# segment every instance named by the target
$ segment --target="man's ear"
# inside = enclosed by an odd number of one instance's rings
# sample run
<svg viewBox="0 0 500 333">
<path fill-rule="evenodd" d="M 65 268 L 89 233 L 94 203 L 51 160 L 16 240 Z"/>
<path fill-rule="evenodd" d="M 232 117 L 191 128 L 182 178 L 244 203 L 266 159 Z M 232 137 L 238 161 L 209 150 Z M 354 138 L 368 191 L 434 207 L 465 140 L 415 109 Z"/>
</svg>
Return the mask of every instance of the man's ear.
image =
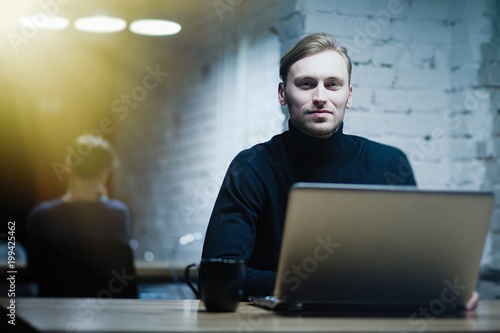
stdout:
<svg viewBox="0 0 500 333">
<path fill-rule="evenodd" d="M 284 106 L 287 105 L 285 93 L 285 84 L 282 82 L 281 81 L 278 85 L 278 98 L 280 105 Z"/>
<path fill-rule="evenodd" d="M 347 100 L 346 107 L 348 110 L 351 107 L 352 103 L 352 85 L 350 85 L 349 90 L 349 95 Z"/>
</svg>

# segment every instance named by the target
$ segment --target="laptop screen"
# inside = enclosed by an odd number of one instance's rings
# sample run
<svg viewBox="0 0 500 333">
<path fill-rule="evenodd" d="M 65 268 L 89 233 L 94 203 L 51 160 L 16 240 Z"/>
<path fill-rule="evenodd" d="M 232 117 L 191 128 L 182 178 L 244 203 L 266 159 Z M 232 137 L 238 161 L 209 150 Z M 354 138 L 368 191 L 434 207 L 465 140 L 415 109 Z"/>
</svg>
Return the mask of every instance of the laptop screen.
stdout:
<svg viewBox="0 0 500 333">
<path fill-rule="evenodd" d="M 446 298 L 450 306 L 465 304 L 475 289 L 480 261 L 495 199 L 491 193 L 483 192 L 419 190 L 413 187 L 395 187 L 306 183 L 298 183 L 290 191 L 274 295 L 279 299 L 294 306 L 304 304 L 334 304 L 350 306 L 408 306 L 427 305 L 437 298 Z"/>
</svg>

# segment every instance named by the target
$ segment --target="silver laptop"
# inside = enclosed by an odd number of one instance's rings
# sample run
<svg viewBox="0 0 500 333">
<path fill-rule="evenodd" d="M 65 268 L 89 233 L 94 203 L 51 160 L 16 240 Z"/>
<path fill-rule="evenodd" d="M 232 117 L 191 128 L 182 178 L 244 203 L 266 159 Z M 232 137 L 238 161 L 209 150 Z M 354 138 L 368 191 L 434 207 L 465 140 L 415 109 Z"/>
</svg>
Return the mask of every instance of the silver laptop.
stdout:
<svg viewBox="0 0 500 333">
<path fill-rule="evenodd" d="M 290 190 L 274 295 L 254 300 L 256 304 L 280 311 L 359 311 L 363 312 L 382 311 L 423 312 L 435 316 L 462 310 L 475 289 L 478 276 L 479 266 L 494 204 L 493 193 L 477 192 L 420 190 L 410 187 L 345 185 L 314 183 L 298 183 Z"/>
</svg>

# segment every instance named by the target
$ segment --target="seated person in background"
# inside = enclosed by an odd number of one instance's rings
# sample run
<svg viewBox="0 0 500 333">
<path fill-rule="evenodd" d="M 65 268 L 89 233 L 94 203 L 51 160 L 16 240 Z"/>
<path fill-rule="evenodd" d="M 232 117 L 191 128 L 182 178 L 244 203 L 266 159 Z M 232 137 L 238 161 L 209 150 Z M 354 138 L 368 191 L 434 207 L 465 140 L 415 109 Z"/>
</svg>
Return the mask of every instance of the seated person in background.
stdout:
<svg viewBox="0 0 500 333">
<path fill-rule="evenodd" d="M 98 136 L 84 135 L 77 138 L 72 147 L 74 152 L 82 152 L 80 163 L 75 163 L 70 176 L 67 192 L 60 198 L 38 204 L 31 212 L 27 226 L 28 241 L 27 246 L 30 273 L 39 287 L 39 296 L 50 297 L 112 297 L 137 298 L 137 287 L 132 252 L 128 244 L 130 229 L 130 218 L 127 206 L 121 202 L 107 197 L 105 186 L 109 174 L 112 168 L 117 165 L 117 159 L 109 143 Z M 71 154 L 67 155 L 67 165 L 71 158 Z"/>
<path fill-rule="evenodd" d="M 289 188 L 296 182 L 321 182 L 355 184 L 400 185 L 416 186 L 411 166 L 405 154 L 396 148 L 377 143 L 361 137 L 342 133 L 345 110 L 351 108 L 352 98 L 351 73 L 352 64 L 346 49 L 338 45 L 331 36 L 324 34 L 313 34 L 303 38 L 281 58 L 279 71 L 282 82 L 278 86 L 278 101 L 283 106 L 288 105 L 290 119 L 288 124 L 289 130 L 272 138 L 267 142 L 256 145 L 239 153 L 230 164 L 224 179 L 209 222 L 202 254 L 202 258 L 237 258 L 246 260 L 245 295 L 272 295 L 274 287 L 282 237 Z"/>
</svg>

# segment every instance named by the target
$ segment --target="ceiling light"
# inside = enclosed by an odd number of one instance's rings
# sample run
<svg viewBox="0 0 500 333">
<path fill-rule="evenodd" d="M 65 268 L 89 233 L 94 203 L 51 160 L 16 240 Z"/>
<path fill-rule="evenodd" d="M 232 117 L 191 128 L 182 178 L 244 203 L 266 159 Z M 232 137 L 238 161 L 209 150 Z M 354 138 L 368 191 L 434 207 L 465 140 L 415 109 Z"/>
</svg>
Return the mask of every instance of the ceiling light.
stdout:
<svg viewBox="0 0 500 333">
<path fill-rule="evenodd" d="M 152 36 L 159 36 L 170 35 L 178 33 L 181 29 L 180 24 L 170 21 L 166 20 L 152 19 L 145 19 L 141 20 L 137 20 L 132 22 L 129 27 L 130 31 L 131 31 L 137 34 Z"/>
<path fill-rule="evenodd" d="M 105 16 L 95 16 L 91 17 L 86 17 L 78 19 L 75 21 L 74 25 L 76 29 L 87 32 L 102 33 L 109 33 L 122 31 L 127 26 L 127 22 L 120 18 Z"/>
<path fill-rule="evenodd" d="M 19 21 L 19 25 L 22 27 L 31 28 L 35 28 L 49 30 L 59 30 L 67 28 L 69 25 L 69 21 L 67 18 L 58 16 L 49 16 L 43 13 L 39 13 L 31 16 L 23 16 Z"/>
</svg>

